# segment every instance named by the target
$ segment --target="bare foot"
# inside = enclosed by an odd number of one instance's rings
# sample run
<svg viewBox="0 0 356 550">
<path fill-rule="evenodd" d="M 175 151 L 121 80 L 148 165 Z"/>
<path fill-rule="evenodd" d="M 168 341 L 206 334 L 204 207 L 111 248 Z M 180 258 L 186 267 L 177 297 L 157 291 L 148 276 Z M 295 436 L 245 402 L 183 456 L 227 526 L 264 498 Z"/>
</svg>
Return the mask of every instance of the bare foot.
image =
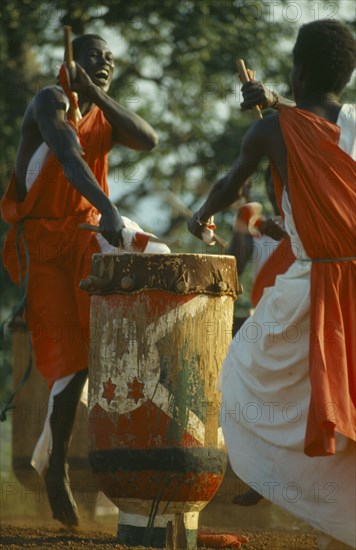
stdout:
<svg viewBox="0 0 356 550">
<path fill-rule="evenodd" d="M 66 463 L 64 467 L 64 472 L 60 472 L 57 468 L 50 466 L 45 476 L 45 480 L 48 499 L 52 510 L 53 518 L 68 526 L 77 526 L 79 523 L 79 518 L 76 504 L 71 492 L 68 471 L 68 466 Z"/>
</svg>

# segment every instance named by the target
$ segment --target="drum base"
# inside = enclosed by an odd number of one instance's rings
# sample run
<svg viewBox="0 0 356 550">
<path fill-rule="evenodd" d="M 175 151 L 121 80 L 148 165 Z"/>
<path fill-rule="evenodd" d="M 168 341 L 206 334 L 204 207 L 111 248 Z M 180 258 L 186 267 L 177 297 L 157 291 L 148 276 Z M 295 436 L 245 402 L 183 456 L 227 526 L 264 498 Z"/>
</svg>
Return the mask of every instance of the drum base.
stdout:
<svg viewBox="0 0 356 550">
<path fill-rule="evenodd" d="M 152 526 L 152 518 L 137 514 L 129 514 L 119 510 L 118 533 L 118 543 L 127 546 L 138 546 L 160 548 L 186 548 L 191 549 L 197 547 L 198 524 L 199 512 L 191 512 L 183 514 L 173 514 L 155 515 Z M 177 538 L 181 543 L 177 546 Z"/>
</svg>

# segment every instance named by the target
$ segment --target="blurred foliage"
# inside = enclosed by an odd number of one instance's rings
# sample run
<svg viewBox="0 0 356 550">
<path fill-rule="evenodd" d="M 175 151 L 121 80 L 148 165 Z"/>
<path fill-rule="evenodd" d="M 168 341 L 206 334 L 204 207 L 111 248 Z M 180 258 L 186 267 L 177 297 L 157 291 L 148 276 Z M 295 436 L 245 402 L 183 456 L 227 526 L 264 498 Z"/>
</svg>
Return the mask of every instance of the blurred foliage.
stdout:
<svg viewBox="0 0 356 550">
<path fill-rule="evenodd" d="M 268 10 L 256 11 L 253 3 L 215 1 L 169 0 L 143 0 L 139 1 L 111 0 L 84 3 L 79 0 L 56 0 L 49 3 L 41 0 L 7 0 L 3 7 L 2 58 L 2 80 L 1 122 L 3 130 L 2 157 L 2 186 L 7 178 L 14 159 L 24 109 L 34 92 L 47 82 L 53 81 L 55 64 L 60 62 L 63 24 L 70 24 L 75 35 L 93 31 L 108 35 L 122 44 L 122 53 L 117 61 L 117 77 L 112 86 L 111 95 L 126 106 L 135 110 L 147 118 L 160 135 L 160 144 L 154 152 L 144 155 L 122 149 L 112 153 L 113 170 L 118 165 L 116 181 L 119 185 L 121 179 L 135 187 L 121 200 L 123 208 L 131 210 L 136 206 L 135 194 L 149 195 L 162 185 L 194 202 L 194 198 L 205 193 L 218 174 L 229 165 L 237 153 L 242 136 L 252 118 L 239 112 L 240 93 L 236 76 L 235 61 L 238 56 L 246 59 L 250 65 L 267 74 L 278 65 L 278 42 L 291 33 L 283 21 L 272 21 Z"/>
<path fill-rule="evenodd" d="M 117 70 L 110 94 L 125 106 L 141 114 L 158 132 L 161 143 L 150 153 L 138 153 L 121 147 L 111 152 L 111 187 L 117 194 L 119 208 L 145 226 L 157 231 L 169 238 L 183 240 L 182 250 L 213 253 L 213 249 L 204 247 L 185 230 L 184 217 L 178 209 L 166 203 L 162 191 L 169 189 L 191 209 L 198 207 L 213 182 L 224 173 L 237 155 L 243 134 L 252 121 L 250 113 L 240 113 L 240 88 L 236 73 L 236 57 L 244 58 L 248 67 L 257 68 L 257 77 L 289 94 L 288 84 L 291 59 L 288 51 L 301 23 L 283 11 L 289 0 L 279 0 L 279 18 L 267 2 L 232 0 L 106 0 L 99 1 L 60 0 L 3 0 L 1 10 L 1 31 L 0 36 L 1 78 L 0 122 L 2 130 L 1 143 L 1 188 L 4 192 L 15 157 L 24 110 L 30 99 L 42 86 L 53 82 L 63 54 L 62 26 L 70 24 L 75 35 L 94 31 L 121 50 L 116 62 Z M 0 276 L 2 287 L 2 313 L 15 298 L 15 292 L 2 269 Z M 228 241 L 231 230 L 232 213 L 226 212 L 218 216 L 219 230 Z M 251 198 L 265 202 L 263 179 L 259 172 L 254 179 L 256 185 Z"/>
</svg>

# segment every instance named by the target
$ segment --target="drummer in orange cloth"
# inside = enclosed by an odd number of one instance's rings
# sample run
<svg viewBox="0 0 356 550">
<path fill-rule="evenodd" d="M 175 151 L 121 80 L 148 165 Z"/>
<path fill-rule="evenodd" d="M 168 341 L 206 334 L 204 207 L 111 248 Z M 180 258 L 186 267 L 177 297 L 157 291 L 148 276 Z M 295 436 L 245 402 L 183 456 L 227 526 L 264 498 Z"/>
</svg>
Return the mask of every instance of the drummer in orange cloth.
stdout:
<svg viewBox="0 0 356 550">
<path fill-rule="evenodd" d="M 188 222 L 188 229 L 199 238 L 211 216 L 228 207 L 239 198 L 243 184 L 255 171 L 262 157 L 269 158 L 278 203 L 291 244 L 295 260 L 285 273 L 277 276 L 273 287 L 266 288 L 252 315 L 244 324 L 231 343 L 223 365 L 219 382 L 222 393 L 221 423 L 231 465 L 236 474 L 270 500 L 319 530 L 319 548 L 323 550 L 354 549 L 356 538 L 355 526 L 356 384 L 356 342 L 354 336 L 356 313 L 352 298 L 355 294 L 356 268 L 355 243 L 355 211 L 356 105 L 340 103 L 340 96 L 355 69 L 356 49 L 355 39 L 347 26 L 335 20 L 325 19 L 301 26 L 293 51 L 293 67 L 291 75 L 295 106 L 274 94 L 269 94 L 257 82 L 245 83 L 243 88 L 252 90 L 248 106 L 259 104 L 277 108 L 278 112 L 253 124 L 244 137 L 238 158 L 227 175 L 216 183 L 201 208 Z M 332 482 L 337 494 L 331 501 L 326 494 L 315 496 L 310 487 L 328 488 Z M 293 406 L 295 415 L 286 413 Z M 293 495 L 287 491 L 293 486 Z"/>
<path fill-rule="evenodd" d="M 109 152 L 114 145 L 121 145 L 140 151 L 151 150 L 158 142 L 157 135 L 147 122 L 112 99 L 107 94 L 113 77 L 114 59 L 106 41 L 99 36 L 90 34 L 77 37 L 72 43 L 76 75 L 70 83 L 68 73 L 62 65 L 59 86 L 49 86 L 38 92 L 30 103 L 25 113 L 14 172 L 2 202 L 2 218 L 12 226 L 7 235 L 3 253 L 4 263 L 13 281 L 17 283 L 28 269 L 27 308 L 26 319 L 31 333 L 37 366 L 52 390 L 49 406 L 48 428 L 52 446 L 49 463 L 36 467 L 45 477 L 47 492 L 54 518 L 67 525 L 76 525 L 78 521 L 77 509 L 70 490 L 66 458 L 77 406 L 87 375 L 89 331 L 89 296 L 78 288 L 80 280 L 88 275 L 93 253 L 100 251 L 99 243 L 94 233 L 81 230 L 78 226 L 83 222 L 100 226 L 101 235 L 113 246 L 121 244 L 123 223 L 119 212 L 108 196 L 107 169 Z M 80 117 L 77 131 L 66 115 L 75 99 L 71 91 L 78 93 Z M 20 248 L 20 266 L 16 252 L 17 244 Z"/>
</svg>

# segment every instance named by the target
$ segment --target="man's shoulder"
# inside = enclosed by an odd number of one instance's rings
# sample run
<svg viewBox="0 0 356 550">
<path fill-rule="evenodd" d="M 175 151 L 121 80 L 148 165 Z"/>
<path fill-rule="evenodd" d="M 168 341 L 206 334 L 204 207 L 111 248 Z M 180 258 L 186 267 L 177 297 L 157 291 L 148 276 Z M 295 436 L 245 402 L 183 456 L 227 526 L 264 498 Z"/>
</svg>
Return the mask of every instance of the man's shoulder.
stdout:
<svg viewBox="0 0 356 550">
<path fill-rule="evenodd" d="M 253 139 L 258 139 L 263 140 L 267 139 L 269 141 L 276 132 L 280 133 L 279 112 L 274 112 L 268 115 L 257 121 L 252 125 L 249 131 L 249 136 Z"/>
<path fill-rule="evenodd" d="M 273 160 L 278 159 L 281 153 L 284 149 L 284 143 L 280 125 L 280 116 L 279 112 L 274 112 L 268 115 L 254 123 L 247 132 L 244 139 L 244 153 L 251 157 L 261 156 L 266 156 Z"/>
<path fill-rule="evenodd" d="M 265 128 L 270 129 L 279 127 L 279 123 L 280 115 L 279 111 L 273 111 L 272 113 L 266 116 L 261 120 L 262 126 L 262 128 Z"/>
<path fill-rule="evenodd" d="M 56 85 L 50 85 L 52 86 L 47 86 L 38 91 L 34 97 L 33 101 L 36 106 L 51 106 L 67 110 L 69 104 L 68 99 L 61 87 Z"/>
</svg>

